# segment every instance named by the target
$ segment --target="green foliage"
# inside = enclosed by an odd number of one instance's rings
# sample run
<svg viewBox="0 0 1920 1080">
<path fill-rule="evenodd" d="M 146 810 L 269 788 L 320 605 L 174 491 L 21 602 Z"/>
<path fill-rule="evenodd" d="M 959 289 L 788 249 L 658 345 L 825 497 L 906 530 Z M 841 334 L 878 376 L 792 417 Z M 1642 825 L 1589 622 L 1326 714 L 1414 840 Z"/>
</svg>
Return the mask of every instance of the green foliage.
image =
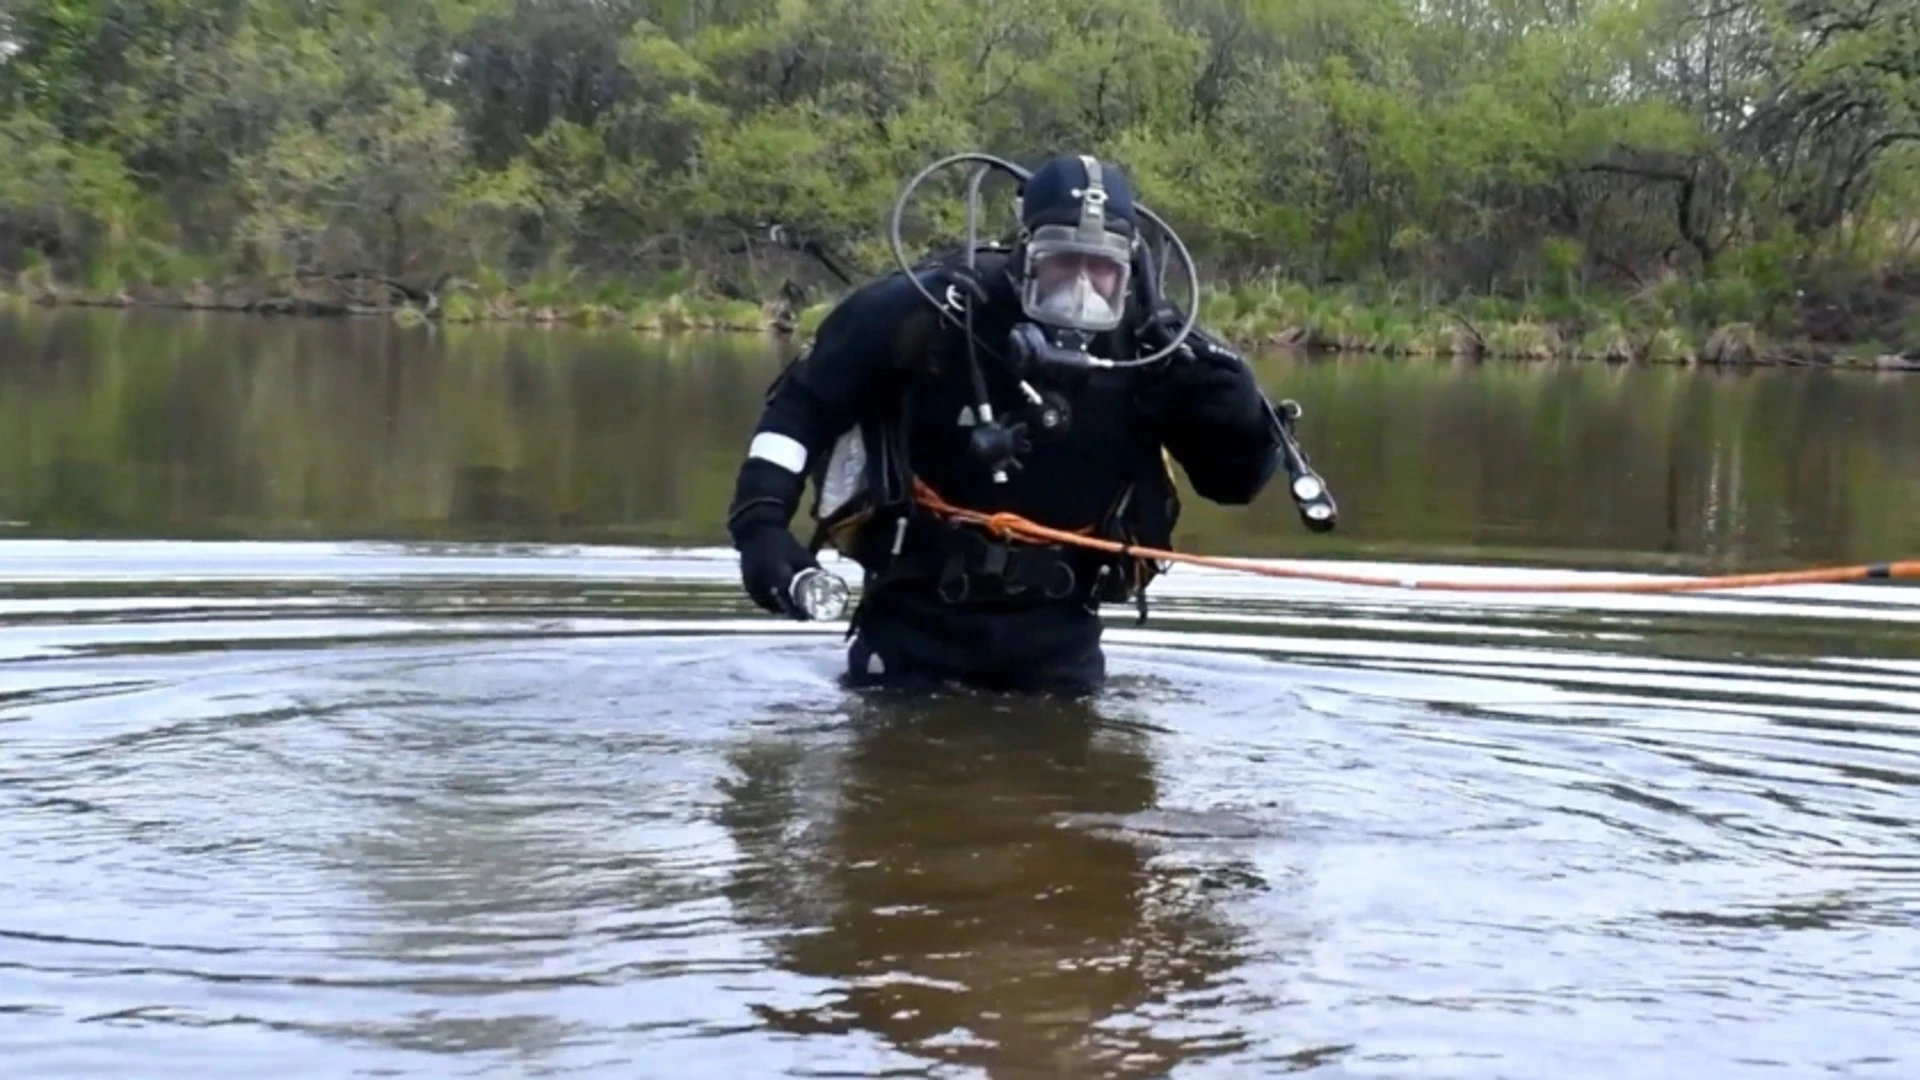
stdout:
<svg viewBox="0 0 1920 1080">
<path fill-rule="evenodd" d="M 31 237 L 39 249 L 95 248 L 109 250 L 125 243 L 139 213 L 142 196 L 121 159 L 108 149 L 67 140 L 53 124 L 28 113 L 0 114 L 0 228 L 24 238 Z"/>
<path fill-rule="evenodd" d="M 442 233 L 457 223 L 457 208 L 447 205 L 465 163 L 465 148 L 452 107 L 430 101 L 418 87 L 401 85 L 389 99 L 364 110 L 344 110 L 320 125 L 289 119 L 257 158 L 244 163 L 242 186 L 250 212 L 240 225 L 240 235 L 255 245 L 268 265 L 378 267 L 397 275 L 415 269 L 422 253 L 433 250 Z"/>
<path fill-rule="evenodd" d="M 1589 4 L 1483 0 L 431 0 L 410 5 L 360 0 L 17 0 L 0 28 L 0 270 L 45 260 L 59 278 L 99 289 L 182 283 L 225 270 L 257 275 L 381 274 L 419 288 L 454 278 L 471 286 L 462 315 L 583 301 L 657 322 L 668 297 L 723 297 L 756 307 L 793 281 L 801 311 L 840 288 L 818 253 L 861 276 L 891 265 L 884 226 L 900 183 L 932 158 L 973 147 L 1027 161 L 1062 151 L 1094 151 L 1126 164 L 1144 198 L 1179 228 L 1214 281 L 1249 283 L 1212 311 L 1249 331 L 1272 322 L 1339 340 L 1373 337 L 1410 351 L 1451 334 L 1427 318 L 1436 304 L 1502 325 L 1522 352 L 1556 339 L 1612 345 L 1632 326 L 1750 324 L 1789 333 L 1809 283 L 1857 282 L 1920 258 L 1920 7 L 1844 0 L 1618 0 Z M 915 251 L 960 237 L 962 175 L 928 187 L 907 219 Z M 1007 229 L 1007 190 L 995 182 L 986 233 Z M 1274 291 L 1274 280 L 1311 283 L 1320 299 Z M 1609 313 L 1589 309 L 1604 294 L 1635 298 Z"/>
</svg>

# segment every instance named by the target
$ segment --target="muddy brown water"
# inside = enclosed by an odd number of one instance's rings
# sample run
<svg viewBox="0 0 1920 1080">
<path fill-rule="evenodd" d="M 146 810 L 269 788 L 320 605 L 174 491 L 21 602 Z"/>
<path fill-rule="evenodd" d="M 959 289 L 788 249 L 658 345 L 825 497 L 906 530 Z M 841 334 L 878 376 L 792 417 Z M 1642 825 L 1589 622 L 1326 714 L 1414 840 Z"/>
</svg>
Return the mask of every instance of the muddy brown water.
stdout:
<svg viewBox="0 0 1920 1080">
<path fill-rule="evenodd" d="M 1920 1063 L 1920 592 L 1899 586 L 1829 586 L 1673 597 L 1417 594 L 1174 570 L 1143 628 L 1114 613 L 1110 688 L 1078 705 L 966 694 L 905 698 L 842 689 L 839 629 L 776 622 L 745 605 L 720 526 L 733 468 L 779 350 L 757 339 L 653 342 L 627 335 L 0 309 L 0 1076 L 717 1076 L 1914 1077 Z M 1263 382 L 1306 403 L 1306 441 L 1343 502 L 1338 535 L 1308 536 L 1278 493 L 1245 511 L 1190 504 L 1180 546 L 1418 574 L 1717 571 L 1920 556 L 1920 378 L 1847 373 L 1456 364 L 1260 357 Z"/>
</svg>

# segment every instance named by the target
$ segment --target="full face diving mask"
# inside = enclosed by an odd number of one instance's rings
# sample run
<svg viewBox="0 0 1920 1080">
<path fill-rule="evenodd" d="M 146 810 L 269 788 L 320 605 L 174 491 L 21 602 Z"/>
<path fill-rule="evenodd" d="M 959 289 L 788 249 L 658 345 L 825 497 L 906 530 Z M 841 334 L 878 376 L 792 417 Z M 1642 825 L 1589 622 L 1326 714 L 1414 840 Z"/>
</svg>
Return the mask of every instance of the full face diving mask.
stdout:
<svg viewBox="0 0 1920 1080">
<path fill-rule="evenodd" d="M 1077 230 L 1062 226 L 1044 226 L 1036 230 L 1028 242 L 1023 277 L 1022 304 L 1029 317 L 1054 326 L 1089 332 L 1108 331 L 1121 324 L 1130 282 L 1130 243 L 1123 237 L 1103 233 L 1093 245 L 1079 239 Z"/>
<path fill-rule="evenodd" d="M 1110 330 L 1120 325 L 1126 307 L 1132 266 L 1132 238 L 1106 230 L 1104 208 L 1107 194 L 1100 183 L 1097 163 L 1089 159 L 1089 183 L 1075 193 L 1082 198 L 1078 225 L 1040 225 L 1025 236 L 1021 296 L 1023 308 L 1030 318 L 1056 327 L 1094 333 Z"/>
</svg>

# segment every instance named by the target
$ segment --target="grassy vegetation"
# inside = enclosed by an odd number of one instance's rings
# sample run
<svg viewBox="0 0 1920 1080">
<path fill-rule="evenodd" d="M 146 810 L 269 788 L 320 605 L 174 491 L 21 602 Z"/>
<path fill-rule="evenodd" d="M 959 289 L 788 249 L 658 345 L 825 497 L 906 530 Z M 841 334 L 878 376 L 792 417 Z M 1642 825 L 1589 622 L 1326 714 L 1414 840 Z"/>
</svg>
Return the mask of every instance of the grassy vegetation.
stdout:
<svg viewBox="0 0 1920 1080">
<path fill-rule="evenodd" d="M 1380 353 L 1401 356 L 1741 365 L 1814 364 L 1920 370 L 1920 351 L 1903 356 L 1901 341 L 1920 344 L 1920 303 L 1903 319 L 1904 337 L 1818 342 L 1797 329 L 1792 310 L 1768 309 L 1724 288 L 1676 279 L 1636 294 L 1514 298 L 1494 296 L 1464 297 L 1433 304 L 1350 288 L 1314 288 L 1281 280 L 1202 289 L 1206 326 L 1243 349 L 1281 348 L 1308 351 Z M 461 281 L 426 306 L 407 303 L 352 303 L 333 290 L 304 288 L 297 282 L 259 282 L 223 289 L 197 281 L 170 288 L 150 281 L 104 293 L 58 285 L 43 271 L 18 274 L 12 290 L 0 289 L 0 296 L 52 305 L 149 306 L 302 314 L 390 317 L 404 324 L 438 321 L 455 324 L 517 323 L 653 333 L 730 332 L 810 335 L 831 308 L 834 296 L 800 308 L 676 292 L 661 295 L 605 282 L 589 295 L 539 288 L 487 292 Z"/>
</svg>

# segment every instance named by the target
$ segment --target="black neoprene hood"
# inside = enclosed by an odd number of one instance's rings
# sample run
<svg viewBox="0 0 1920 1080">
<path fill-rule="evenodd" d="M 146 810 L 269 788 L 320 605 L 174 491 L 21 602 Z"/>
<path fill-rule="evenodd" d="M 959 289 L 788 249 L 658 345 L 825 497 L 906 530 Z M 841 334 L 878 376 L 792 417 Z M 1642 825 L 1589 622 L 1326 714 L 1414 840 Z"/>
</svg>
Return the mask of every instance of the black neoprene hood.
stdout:
<svg viewBox="0 0 1920 1080">
<path fill-rule="evenodd" d="M 1029 230 L 1045 225 L 1076 226 L 1082 211 L 1082 193 L 1088 184 L 1088 169 L 1078 155 L 1063 155 L 1049 159 L 1034 170 L 1021 189 L 1022 224 Z M 1105 224 L 1108 230 L 1130 236 L 1134 235 L 1137 225 L 1133 195 L 1128 177 L 1118 165 L 1103 160 L 1100 164 L 1101 182 L 1106 193 Z"/>
</svg>

